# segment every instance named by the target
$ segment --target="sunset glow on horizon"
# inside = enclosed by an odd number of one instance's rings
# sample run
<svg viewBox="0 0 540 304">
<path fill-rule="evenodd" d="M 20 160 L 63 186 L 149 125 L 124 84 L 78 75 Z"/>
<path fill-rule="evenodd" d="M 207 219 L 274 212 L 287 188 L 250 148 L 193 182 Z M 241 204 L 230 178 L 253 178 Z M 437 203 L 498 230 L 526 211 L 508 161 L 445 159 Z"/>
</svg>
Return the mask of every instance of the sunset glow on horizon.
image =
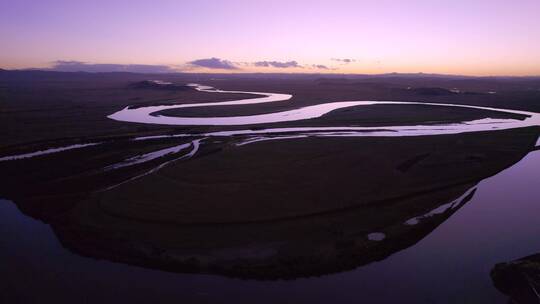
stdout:
<svg viewBox="0 0 540 304">
<path fill-rule="evenodd" d="M 540 75 L 540 1 L 536 0 L 408 1 L 170 1 L 86 1 L 51 0 L 38 1 L 23 0 L 0 2 L 0 69 L 52 68 L 58 70 L 83 70 L 100 71 L 104 69 L 138 71 L 140 65 L 149 71 L 166 72 L 214 72 L 237 73 L 254 72 L 307 73 L 432 73 L 474 75 Z"/>
</svg>

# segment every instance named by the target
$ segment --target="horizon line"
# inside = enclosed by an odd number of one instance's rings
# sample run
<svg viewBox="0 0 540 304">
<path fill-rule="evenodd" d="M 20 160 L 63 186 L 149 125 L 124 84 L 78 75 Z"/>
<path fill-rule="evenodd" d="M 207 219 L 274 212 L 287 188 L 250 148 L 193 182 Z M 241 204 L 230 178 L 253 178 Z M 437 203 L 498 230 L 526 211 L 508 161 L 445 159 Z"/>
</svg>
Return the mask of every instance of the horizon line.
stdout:
<svg viewBox="0 0 540 304">
<path fill-rule="evenodd" d="M 44 68 L 9 69 L 4 68 L 0 68 L 0 71 L 15 72 L 43 72 L 66 73 L 106 74 L 115 73 L 149 75 L 196 75 L 200 74 L 215 75 L 306 75 L 304 76 L 313 75 L 350 76 L 424 76 L 447 77 L 476 78 L 540 78 L 540 74 L 532 75 L 499 75 L 495 74 L 491 75 L 477 75 L 455 74 L 434 73 L 418 72 L 399 72 L 377 73 L 342 73 L 336 72 L 332 73 L 324 72 L 250 72 L 243 72 L 239 71 L 235 72 L 214 72 L 210 71 L 188 72 L 177 71 L 173 72 L 157 72 L 153 73 L 145 72 L 121 71 L 61 71 Z"/>
</svg>

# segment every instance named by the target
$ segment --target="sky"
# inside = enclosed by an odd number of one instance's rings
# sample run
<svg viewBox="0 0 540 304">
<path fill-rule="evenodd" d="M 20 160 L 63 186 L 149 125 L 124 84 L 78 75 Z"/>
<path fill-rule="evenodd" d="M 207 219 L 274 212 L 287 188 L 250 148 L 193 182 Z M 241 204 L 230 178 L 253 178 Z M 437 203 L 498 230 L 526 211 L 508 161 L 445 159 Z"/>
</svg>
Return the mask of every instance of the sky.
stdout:
<svg viewBox="0 0 540 304">
<path fill-rule="evenodd" d="M 9 69 L 42 68 L 57 70 L 172 72 L 217 72 L 354 73 L 364 74 L 397 72 L 402 73 L 432 73 L 474 75 L 540 75 L 540 0 L 393 0 L 320 1 L 314 0 L 189 1 L 157 0 L 106 1 L 50 0 L 0 0 L 0 68 Z"/>
</svg>

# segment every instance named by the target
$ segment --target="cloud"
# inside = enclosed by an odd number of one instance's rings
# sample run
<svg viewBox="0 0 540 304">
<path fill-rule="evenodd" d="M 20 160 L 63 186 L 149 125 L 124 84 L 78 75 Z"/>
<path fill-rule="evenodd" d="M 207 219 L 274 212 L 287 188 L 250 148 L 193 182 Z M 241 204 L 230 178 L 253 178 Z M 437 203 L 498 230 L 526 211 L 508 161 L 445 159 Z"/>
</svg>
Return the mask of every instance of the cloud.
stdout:
<svg viewBox="0 0 540 304">
<path fill-rule="evenodd" d="M 240 69 L 233 62 L 226 60 L 222 60 L 218 58 L 212 57 L 213 58 L 201 59 L 195 60 L 187 63 L 193 66 L 202 67 L 212 69 L 218 69 L 233 70 Z"/>
<path fill-rule="evenodd" d="M 253 62 L 254 66 L 261 67 L 266 67 L 285 68 L 301 68 L 303 67 L 297 63 L 299 62 L 293 61 L 284 62 L 274 61 L 259 61 L 257 62 Z"/>
<path fill-rule="evenodd" d="M 341 63 L 348 64 L 353 62 L 357 62 L 356 61 L 355 59 L 343 58 L 331 58 L 332 61 L 343 62 Z"/>
<path fill-rule="evenodd" d="M 325 65 L 318 64 L 315 64 L 311 66 L 316 69 L 320 69 L 329 70 L 330 68 Z"/>
<path fill-rule="evenodd" d="M 59 60 L 54 62 L 50 70 L 66 72 L 92 72 L 96 73 L 101 72 L 121 72 L 144 73 L 169 73 L 178 72 L 178 70 L 166 65 L 156 65 L 134 64 L 96 64 L 77 61 L 67 61 Z"/>
<path fill-rule="evenodd" d="M 59 60 L 54 62 L 50 70 L 54 71 L 71 72 L 121 72 L 144 73 L 171 73 L 183 71 L 186 72 L 199 68 L 215 69 L 220 70 L 239 70 L 252 67 L 261 67 L 266 68 L 270 67 L 283 69 L 292 68 L 301 68 L 325 70 L 332 70 L 333 68 L 320 64 L 300 64 L 296 61 L 268 61 L 246 62 L 234 62 L 227 60 L 214 57 L 211 58 L 201 59 L 190 61 L 183 65 L 156 65 L 134 64 L 97 64 L 78 61 L 69 61 Z"/>
</svg>

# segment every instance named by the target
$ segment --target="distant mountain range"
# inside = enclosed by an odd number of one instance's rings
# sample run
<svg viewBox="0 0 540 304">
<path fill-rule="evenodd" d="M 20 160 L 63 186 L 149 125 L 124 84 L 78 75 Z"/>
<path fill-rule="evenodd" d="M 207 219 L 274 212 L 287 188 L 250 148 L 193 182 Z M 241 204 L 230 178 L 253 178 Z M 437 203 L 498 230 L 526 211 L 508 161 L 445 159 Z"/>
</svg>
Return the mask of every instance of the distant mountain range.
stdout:
<svg viewBox="0 0 540 304">
<path fill-rule="evenodd" d="M 321 80 L 328 79 L 336 80 L 341 79 L 389 79 L 395 78 L 403 79 L 408 78 L 412 79 L 417 78 L 458 79 L 540 79 L 540 75 L 536 76 L 473 76 L 445 74 L 427 73 L 394 73 L 372 74 L 336 74 L 314 73 L 179 73 L 160 73 L 156 74 L 144 73 L 122 72 L 67 72 L 44 70 L 35 69 L 15 70 L 0 69 L 0 77 L 5 78 L 6 76 L 23 77 L 31 77 L 46 76 L 51 77 L 65 75 L 79 76 L 102 75 L 160 75 L 161 77 L 169 75 L 195 75 L 216 77 L 237 78 L 295 78 L 317 78 Z"/>
</svg>

